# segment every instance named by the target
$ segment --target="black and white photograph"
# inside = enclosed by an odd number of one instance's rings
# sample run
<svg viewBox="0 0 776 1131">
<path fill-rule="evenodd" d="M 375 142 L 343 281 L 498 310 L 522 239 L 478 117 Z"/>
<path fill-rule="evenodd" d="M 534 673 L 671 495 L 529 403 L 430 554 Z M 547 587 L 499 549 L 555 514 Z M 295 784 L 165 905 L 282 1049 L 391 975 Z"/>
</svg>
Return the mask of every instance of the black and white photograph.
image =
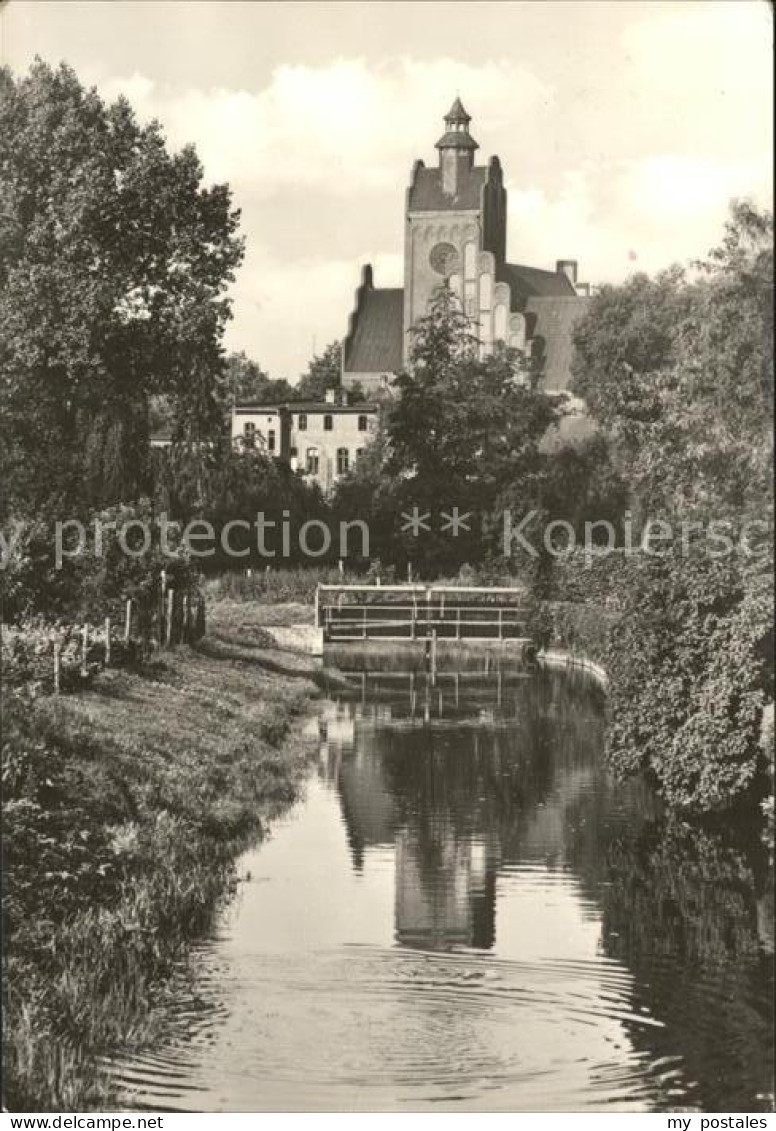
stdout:
<svg viewBox="0 0 776 1131">
<path fill-rule="evenodd" d="M 2 1131 L 185 1131 L 366 1118 L 393 1131 L 408 1117 L 519 1119 L 521 1131 L 644 1125 L 669 1131 L 776 1128 L 774 1115 L 773 6 L 765 0 L 1 0 L 0 5 L 0 602 L 2 762 Z"/>
</svg>

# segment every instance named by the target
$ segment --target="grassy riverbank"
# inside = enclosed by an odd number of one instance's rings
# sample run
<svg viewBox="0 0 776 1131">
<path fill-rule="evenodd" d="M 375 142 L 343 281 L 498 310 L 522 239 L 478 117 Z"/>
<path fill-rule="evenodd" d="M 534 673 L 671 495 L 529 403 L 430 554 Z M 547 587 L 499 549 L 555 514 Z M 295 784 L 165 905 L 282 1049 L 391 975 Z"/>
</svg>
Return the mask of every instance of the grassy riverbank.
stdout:
<svg viewBox="0 0 776 1131">
<path fill-rule="evenodd" d="M 257 624 L 254 632 L 238 631 L 217 607 L 211 615 L 212 633 L 196 648 L 163 654 L 143 671 L 104 671 L 90 692 L 69 696 L 6 700 L 3 773 L 5 814 L 4 829 L 5 1019 L 3 1042 L 5 1101 L 10 1110 L 89 1110 L 111 1104 L 110 1086 L 97 1068 L 97 1058 L 112 1048 L 137 1047 L 154 1039 L 165 1025 L 165 1003 L 187 975 L 186 955 L 191 942 L 206 933 L 232 887 L 234 859 L 294 797 L 305 759 L 305 745 L 296 726 L 314 691 L 311 661 L 273 653 Z"/>
</svg>

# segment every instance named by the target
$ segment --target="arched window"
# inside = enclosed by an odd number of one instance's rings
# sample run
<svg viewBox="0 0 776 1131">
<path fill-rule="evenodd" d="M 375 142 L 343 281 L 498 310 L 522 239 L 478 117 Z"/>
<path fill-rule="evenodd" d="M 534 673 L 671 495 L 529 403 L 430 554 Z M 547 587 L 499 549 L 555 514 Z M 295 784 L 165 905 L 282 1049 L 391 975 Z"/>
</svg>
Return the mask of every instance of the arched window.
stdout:
<svg viewBox="0 0 776 1131">
<path fill-rule="evenodd" d="M 491 275 L 487 273 L 483 273 L 480 277 L 480 309 L 486 311 L 491 309 L 493 293 L 493 283 Z"/>
<path fill-rule="evenodd" d="M 465 283 L 464 312 L 468 318 L 476 318 L 477 296 L 476 291 L 477 287 L 475 279 Z"/>
<path fill-rule="evenodd" d="M 464 276 L 467 281 L 476 279 L 476 270 L 477 248 L 476 243 L 472 241 L 466 244 L 464 250 Z"/>
<path fill-rule="evenodd" d="M 274 453 L 276 449 L 276 434 L 274 429 L 269 429 L 267 435 L 267 448 L 269 452 Z"/>
<path fill-rule="evenodd" d="M 360 414 L 358 417 L 358 431 L 368 431 L 368 417 L 364 414 Z"/>
<path fill-rule="evenodd" d="M 516 348 L 523 349 L 525 346 L 525 319 L 523 315 L 519 313 L 513 313 L 510 317 L 510 345 Z"/>
<path fill-rule="evenodd" d="M 341 447 L 337 449 L 337 474 L 340 475 L 347 473 L 349 466 L 349 453 L 347 448 Z"/>
<path fill-rule="evenodd" d="M 255 447 L 256 427 L 255 423 L 248 421 L 243 425 L 243 439 L 246 447 Z"/>
<path fill-rule="evenodd" d="M 494 322 L 494 336 L 497 341 L 505 341 L 507 334 L 507 308 L 505 304 L 500 303 L 495 307 Z"/>
<path fill-rule="evenodd" d="M 333 416 L 330 414 L 324 414 L 323 421 L 323 426 L 325 431 L 329 431 L 333 430 Z"/>
<path fill-rule="evenodd" d="M 306 468 L 308 473 L 315 475 L 319 473 L 320 464 L 319 453 L 319 449 L 316 447 L 308 447 L 306 455 Z"/>
</svg>

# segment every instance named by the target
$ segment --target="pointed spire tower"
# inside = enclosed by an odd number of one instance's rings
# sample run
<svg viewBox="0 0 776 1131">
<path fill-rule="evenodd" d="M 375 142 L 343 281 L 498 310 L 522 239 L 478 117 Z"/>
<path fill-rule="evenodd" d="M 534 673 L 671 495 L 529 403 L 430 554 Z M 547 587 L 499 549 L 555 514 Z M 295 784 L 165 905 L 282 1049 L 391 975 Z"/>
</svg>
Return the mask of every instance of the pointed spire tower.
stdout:
<svg viewBox="0 0 776 1131">
<path fill-rule="evenodd" d="M 445 194 L 453 196 L 457 193 L 462 179 L 473 167 L 474 155 L 479 146 L 469 132 L 471 117 L 464 108 L 458 96 L 444 119 L 446 131 L 436 144 L 439 154 L 440 168 L 442 172 L 442 186 Z"/>
</svg>

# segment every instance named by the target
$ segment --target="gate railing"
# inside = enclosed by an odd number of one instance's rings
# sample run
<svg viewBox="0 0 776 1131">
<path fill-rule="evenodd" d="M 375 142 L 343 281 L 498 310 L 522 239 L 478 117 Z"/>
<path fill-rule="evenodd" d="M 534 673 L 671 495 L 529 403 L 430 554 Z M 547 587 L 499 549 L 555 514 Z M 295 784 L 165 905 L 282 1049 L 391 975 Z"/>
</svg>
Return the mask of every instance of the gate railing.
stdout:
<svg viewBox="0 0 776 1131">
<path fill-rule="evenodd" d="M 407 585 L 387 586 L 320 585 L 316 593 L 315 616 L 317 626 L 322 628 L 325 641 L 364 639 L 497 639 L 524 638 L 527 634 L 527 615 L 524 591 L 512 588 L 460 587 Z"/>
</svg>

